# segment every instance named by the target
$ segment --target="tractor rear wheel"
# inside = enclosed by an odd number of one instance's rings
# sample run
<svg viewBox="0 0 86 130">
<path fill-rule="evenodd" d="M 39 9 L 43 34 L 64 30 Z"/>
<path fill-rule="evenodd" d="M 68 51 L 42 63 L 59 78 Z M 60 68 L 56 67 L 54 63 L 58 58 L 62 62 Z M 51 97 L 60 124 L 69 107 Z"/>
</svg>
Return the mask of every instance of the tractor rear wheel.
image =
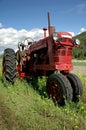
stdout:
<svg viewBox="0 0 86 130">
<path fill-rule="evenodd" d="M 74 102 L 78 102 L 79 101 L 79 97 L 82 95 L 83 91 L 83 86 L 80 79 L 78 78 L 79 77 L 74 74 L 68 74 L 68 76 L 67 77 L 70 82 L 73 89 L 73 100 Z"/>
<path fill-rule="evenodd" d="M 14 83 L 14 80 L 16 76 L 16 58 L 15 53 L 13 49 L 8 48 L 4 50 L 3 60 L 2 65 L 2 73 L 6 80 L 12 83 Z"/>
<path fill-rule="evenodd" d="M 65 105 L 65 101 L 70 102 L 71 101 L 73 96 L 72 92 L 72 88 L 70 83 L 66 77 L 64 75 L 60 74 L 53 74 L 49 76 L 47 82 L 46 86 L 47 84 L 47 91 L 49 95 L 49 97 L 51 97 L 53 99 L 54 103 L 60 105 L 61 106 Z"/>
</svg>

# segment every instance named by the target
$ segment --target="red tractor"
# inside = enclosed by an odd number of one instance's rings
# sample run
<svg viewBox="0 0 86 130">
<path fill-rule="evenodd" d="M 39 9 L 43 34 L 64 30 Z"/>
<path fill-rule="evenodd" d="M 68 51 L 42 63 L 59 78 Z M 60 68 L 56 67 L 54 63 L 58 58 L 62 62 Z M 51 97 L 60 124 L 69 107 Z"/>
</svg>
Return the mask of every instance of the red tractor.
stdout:
<svg viewBox="0 0 86 130">
<path fill-rule="evenodd" d="M 18 73 L 21 78 L 25 78 L 26 76 L 35 77 L 39 77 L 46 76 L 47 80 L 46 86 L 49 97 L 51 97 L 55 103 L 59 103 L 57 104 L 62 105 L 65 103 L 65 99 L 68 102 L 72 101 L 76 102 L 79 101 L 79 97 L 82 95 L 83 87 L 81 82 L 79 78 L 74 74 L 73 74 L 69 72 L 73 69 L 72 60 L 72 49 L 73 47 L 77 47 L 80 45 L 80 41 L 77 39 L 73 39 L 71 34 L 67 32 L 55 32 L 55 28 L 49 25 L 49 36 L 46 37 L 46 28 L 44 28 L 44 38 L 39 40 L 40 41 L 33 41 L 33 39 L 29 38 L 26 39 L 24 43 L 19 43 L 18 46 L 19 50 L 15 53 L 16 52 L 12 49 L 8 48 L 4 50 L 3 61 L 3 69 L 2 71 L 6 79 L 10 82 L 14 83 L 16 75 Z M 49 13 L 48 15 L 48 24 L 49 22 Z"/>
</svg>

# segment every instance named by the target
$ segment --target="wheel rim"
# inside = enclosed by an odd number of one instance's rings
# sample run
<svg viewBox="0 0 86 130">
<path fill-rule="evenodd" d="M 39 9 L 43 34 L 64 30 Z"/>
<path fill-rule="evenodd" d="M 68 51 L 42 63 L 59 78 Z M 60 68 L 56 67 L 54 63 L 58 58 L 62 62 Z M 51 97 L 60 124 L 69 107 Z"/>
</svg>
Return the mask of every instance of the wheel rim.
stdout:
<svg viewBox="0 0 86 130">
<path fill-rule="evenodd" d="M 53 80 L 49 83 L 48 90 L 50 96 L 54 101 L 55 102 L 60 102 L 62 99 L 62 91 L 60 85 L 54 80 Z"/>
</svg>

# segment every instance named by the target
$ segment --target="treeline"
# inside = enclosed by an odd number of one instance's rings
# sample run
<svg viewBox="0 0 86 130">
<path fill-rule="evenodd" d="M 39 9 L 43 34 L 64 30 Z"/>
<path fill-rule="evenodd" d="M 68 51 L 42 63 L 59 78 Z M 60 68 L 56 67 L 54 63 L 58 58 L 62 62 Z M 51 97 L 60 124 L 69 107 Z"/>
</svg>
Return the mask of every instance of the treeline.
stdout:
<svg viewBox="0 0 86 130">
<path fill-rule="evenodd" d="M 86 59 L 86 32 L 84 32 L 80 34 L 74 37 L 74 38 L 78 38 L 80 41 L 80 47 L 78 48 L 73 48 L 73 58 L 80 59 Z"/>
</svg>

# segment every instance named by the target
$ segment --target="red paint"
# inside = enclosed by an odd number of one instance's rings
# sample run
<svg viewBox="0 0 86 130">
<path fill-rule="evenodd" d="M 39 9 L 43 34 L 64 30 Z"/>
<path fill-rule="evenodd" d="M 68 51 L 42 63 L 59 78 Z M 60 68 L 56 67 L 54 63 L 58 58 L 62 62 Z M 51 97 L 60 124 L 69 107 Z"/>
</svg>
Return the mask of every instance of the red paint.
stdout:
<svg viewBox="0 0 86 130">
<path fill-rule="evenodd" d="M 52 35 L 49 36 L 36 42 L 33 42 L 27 50 L 25 56 L 23 56 L 23 57 L 22 68 L 20 64 L 19 66 L 18 64 L 17 69 L 17 71 L 21 70 L 21 67 L 22 69 L 22 74 L 21 72 L 20 77 L 31 76 L 35 76 L 33 75 L 40 76 L 44 76 L 42 75 L 48 76 L 50 73 L 50 71 L 59 70 L 59 71 L 63 71 L 68 73 L 73 69 L 72 60 L 72 49 L 75 45 L 74 46 L 74 41 L 71 34 L 67 32 L 57 32 L 58 38 L 58 40 L 56 41 L 53 40 Z"/>
</svg>

